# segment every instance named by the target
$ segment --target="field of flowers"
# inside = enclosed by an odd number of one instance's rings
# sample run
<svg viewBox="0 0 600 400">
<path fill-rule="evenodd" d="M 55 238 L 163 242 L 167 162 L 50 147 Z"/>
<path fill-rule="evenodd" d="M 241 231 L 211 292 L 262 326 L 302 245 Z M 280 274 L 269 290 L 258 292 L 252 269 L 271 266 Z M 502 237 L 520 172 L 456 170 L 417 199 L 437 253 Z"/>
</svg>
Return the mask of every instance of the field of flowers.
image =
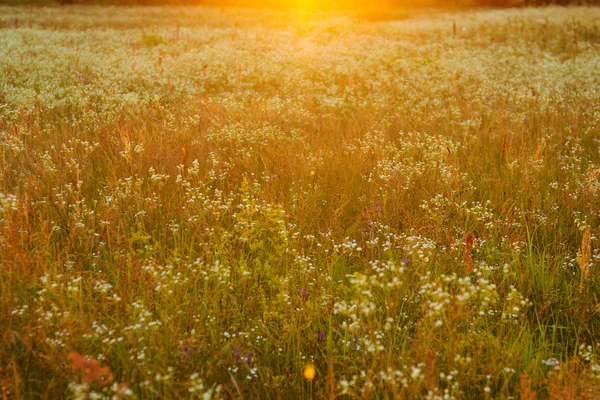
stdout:
<svg viewBox="0 0 600 400">
<path fill-rule="evenodd" d="M 600 391 L 600 134 L 600 8 L 550 8 L 452 12 L 316 13 L 200 8 L 0 8 L 0 398 L 5 399 L 342 398 L 486 399 L 598 398 Z"/>
</svg>

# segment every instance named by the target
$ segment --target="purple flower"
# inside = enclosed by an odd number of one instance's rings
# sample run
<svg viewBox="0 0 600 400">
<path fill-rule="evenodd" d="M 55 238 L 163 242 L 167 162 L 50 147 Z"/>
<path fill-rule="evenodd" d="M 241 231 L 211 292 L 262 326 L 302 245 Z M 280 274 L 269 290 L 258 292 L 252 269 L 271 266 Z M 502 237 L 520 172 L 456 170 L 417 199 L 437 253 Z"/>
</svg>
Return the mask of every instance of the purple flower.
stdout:
<svg viewBox="0 0 600 400">
<path fill-rule="evenodd" d="M 407 254 L 406 256 L 404 256 L 403 260 L 403 264 L 406 265 L 408 265 L 408 261 L 409 261 Z"/>
<path fill-rule="evenodd" d="M 239 348 L 235 348 L 234 355 L 234 357 L 236 364 L 238 363 L 241 357 L 240 358 L 240 353 Z"/>
<path fill-rule="evenodd" d="M 246 358 L 247 363 L 250 364 L 251 362 L 251 354 L 252 353 L 248 352 Z"/>
<path fill-rule="evenodd" d="M 324 341 L 325 339 L 325 332 L 323 331 L 322 330 L 319 334 L 319 339 L 320 341 Z"/>
<path fill-rule="evenodd" d="M 185 345 L 183 350 L 184 352 L 184 354 L 186 358 L 190 358 L 190 354 L 189 347 L 188 345 Z"/>
<path fill-rule="evenodd" d="M 305 302 L 308 300 L 309 294 L 307 289 L 303 287 L 300 290 L 302 297 Z"/>
</svg>

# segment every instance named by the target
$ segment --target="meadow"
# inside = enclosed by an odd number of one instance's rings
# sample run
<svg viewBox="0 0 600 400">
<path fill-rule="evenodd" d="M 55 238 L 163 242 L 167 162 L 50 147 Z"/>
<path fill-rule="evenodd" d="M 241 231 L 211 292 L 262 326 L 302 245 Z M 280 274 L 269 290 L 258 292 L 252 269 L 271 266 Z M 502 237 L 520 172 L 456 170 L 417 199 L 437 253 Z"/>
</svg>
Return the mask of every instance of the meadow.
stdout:
<svg viewBox="0 0 600 400">
<path fill-rule="evenodd" d="M 0 398 L 5 399 L 257 399 L 372 399 L 591 399 L 600 397 L 600 273 L 600 9 L 586 7 L 456 11 L 302 12 L 196 7 L 131 8 L 81 7 L 0 7 Z"/>
</svg>

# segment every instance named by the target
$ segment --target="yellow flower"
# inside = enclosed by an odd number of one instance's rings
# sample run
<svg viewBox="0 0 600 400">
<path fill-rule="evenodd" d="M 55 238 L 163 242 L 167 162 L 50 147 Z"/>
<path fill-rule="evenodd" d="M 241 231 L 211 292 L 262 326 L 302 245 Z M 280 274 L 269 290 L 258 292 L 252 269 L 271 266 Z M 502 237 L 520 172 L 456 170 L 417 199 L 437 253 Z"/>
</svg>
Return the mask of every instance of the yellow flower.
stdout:
<svg viewBox="0 0 600 400">
<path fill-rule="evenodd" d="M 311 176 L 314 176 L 316 172 L 313 170 L 311 170 L 310 173 Z"/>
<path fill-rule="evenodd" d="M 316 374 L 316 371 L 314 365 L 311 363 L 310 363 L 306 365 L 304 369 L 304 378 L 309 381 L 312 381 L 314 378 Z"/>
</svg>

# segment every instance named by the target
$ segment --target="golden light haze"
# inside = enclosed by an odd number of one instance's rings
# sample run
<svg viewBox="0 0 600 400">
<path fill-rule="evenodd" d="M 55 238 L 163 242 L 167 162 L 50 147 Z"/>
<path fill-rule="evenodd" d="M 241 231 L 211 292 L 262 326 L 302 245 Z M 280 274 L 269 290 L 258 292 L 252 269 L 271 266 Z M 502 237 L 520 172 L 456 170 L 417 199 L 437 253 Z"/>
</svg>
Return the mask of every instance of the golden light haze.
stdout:
<svg viewBox="0 0 600 400">
<path fill-rule="evenodd" d="M 235 0 L 229 3 L 235 5 L 255 7 L 271 7 L 285 9 L 294 9 L 308 11 L 319 11 L 340 10 L 357 9 L 384 10 L 392 6 L 392 0 L 379 0 L 364 2 L 356 0 L 285 0 L 281 1 L 273 0 Z"/>
</svg>

